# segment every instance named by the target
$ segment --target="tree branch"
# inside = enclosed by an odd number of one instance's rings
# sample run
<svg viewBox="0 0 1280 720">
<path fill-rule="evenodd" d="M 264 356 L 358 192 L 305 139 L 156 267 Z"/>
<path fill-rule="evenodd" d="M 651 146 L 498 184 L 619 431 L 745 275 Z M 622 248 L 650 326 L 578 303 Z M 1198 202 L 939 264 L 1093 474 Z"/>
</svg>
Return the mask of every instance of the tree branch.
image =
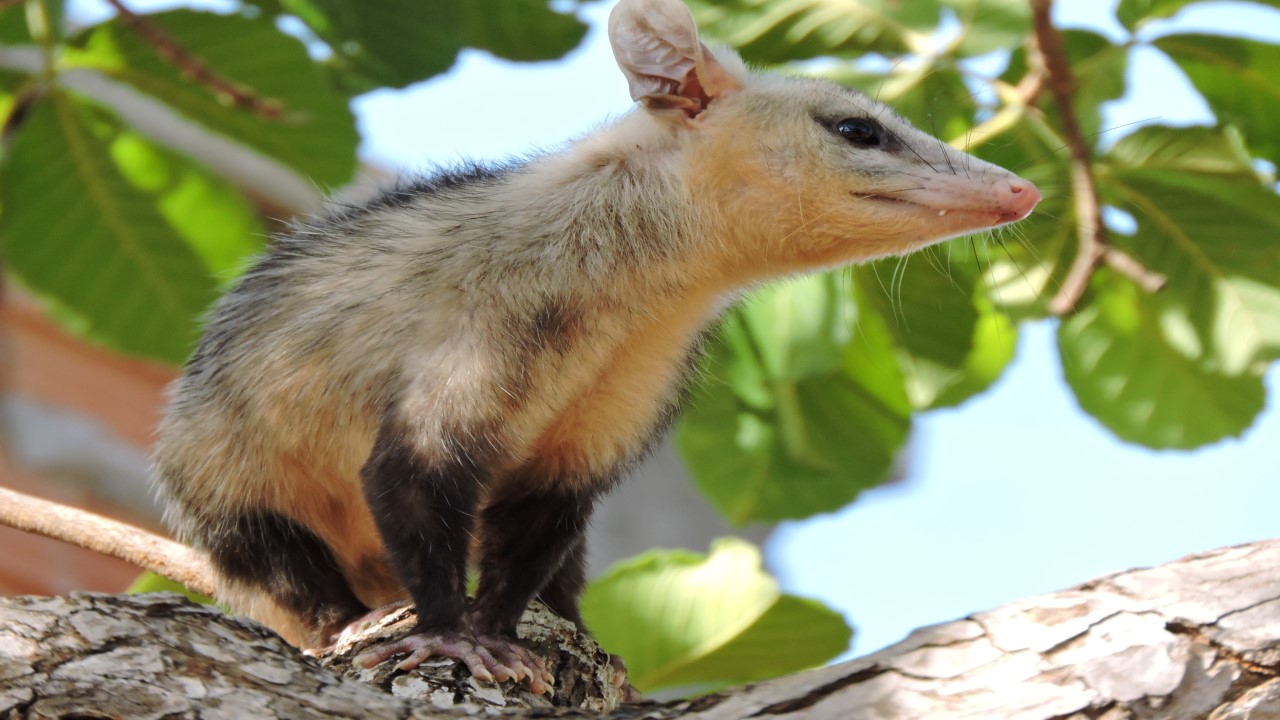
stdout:
<svg viewBox="0 0 1280 720">
<path fill-rule="evenodd" d="M 901 643 L 849 662 L 692 699 L 622 706 L 608 715 L 612 720 L 701 720 L 971 717 L 1031 720 L 1140 717 L 1149 720 L 1262 717 L 1280 714 L 1280 539 L 1196 554 L 1160 567 L 1118 573 L 1060 592 L 1020 601 L 956 621 L 917 630 Z M 0 717 L 203 717 L 208 714 L 268 718 L 444 718 L 444 708 L 477 712 L 520 709 L 521 718 L 598 717 L 602 707 L 591 693 L 608 692 L 608 678 L 569 656 L 558 655 L 555 699 L 531 698 L 512 682 L 500 688 L 480 684 L 447 659 L 404 673 L 387 666 L 365 671 L 350 668 L 351 648 L 321 660 L 333 673 L 301 655 L 264 628 L 168 594 L 126 596 L 78 594 L 68 599 L 34 598 L 0 599 Z M 596 655 L 595 669 L 609 666 L 588 644 L 581 657 Z M 539 621 L 521 624 L 521 635 L 528 638 Z M 546 639 L 562 633 L 548 624 Z"/>
<path fill-rule="evenodd" d="M 1073 312 L 1082 297 L 1095 270 L 1105 263 L 1136 281 L 1147 291 L 1157 291 L 1164 283 L 1163 277 L 1145 268 L 1134 258 L 1114 249 L 1107 238 L 1092 168 L 1092 151 L 1079 125 L 1074 105 L 1076 82 L 1064 46 L 1063 38 L 1051 19 L 1052 0 L 1031 0 L 1034 40 L 1029 59 L 1043 70 L 1033 74 L 1043 78 L 1043 85 L 1053 97 L 1062 125 L 1071 159 L 1071 181 L 1077 231 L 1077 253 L 1059 291 L 1048 303 L 1048 310 L 1058 316 Z M 1040 87 L 1029 87 L 1023 92 L 1038 91 Z"/>
<path fill-rule="evenodd" d="M 193 591 L 207 595 L 213 595 L 213 582 L 206 562 L 192 549 L 134 526 L 85 511 L 27 495 L 5 488 L 0 488 L 0 524 L 76 545 L 112 557 L 118 558 L 176 581 Z"/>
</svg>

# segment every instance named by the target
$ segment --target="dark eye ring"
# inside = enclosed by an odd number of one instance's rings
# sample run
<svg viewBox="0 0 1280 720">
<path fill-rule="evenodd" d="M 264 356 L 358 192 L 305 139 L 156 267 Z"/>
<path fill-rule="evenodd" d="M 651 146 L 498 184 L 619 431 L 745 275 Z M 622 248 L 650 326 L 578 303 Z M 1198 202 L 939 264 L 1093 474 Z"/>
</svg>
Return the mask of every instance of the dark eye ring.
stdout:
<svg viewBox="0 0 1280 720">
<path fill-rule="evenodd" d="M 843 138 L 857 145 L 868 147 L 881 145 L 883 131 L 879 124 L 873 120 L 865 118 L 846 118 L 835 123 L 834 130 Z"/>
</svg>

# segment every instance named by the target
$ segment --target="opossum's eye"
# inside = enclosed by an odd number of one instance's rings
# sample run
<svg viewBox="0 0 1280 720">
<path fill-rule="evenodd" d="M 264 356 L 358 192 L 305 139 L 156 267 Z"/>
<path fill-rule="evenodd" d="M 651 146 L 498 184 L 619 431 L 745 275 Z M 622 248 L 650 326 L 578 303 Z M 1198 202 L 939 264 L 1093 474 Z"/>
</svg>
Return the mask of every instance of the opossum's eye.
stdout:
<svg viewBox="0 0 1280 720">
<path fill-rule="evenodd" d="M 873 147 L 882 144 L 883 131 L 880 125 L 873 120 L 865 118 L 846 118 L 835 123 L 834 130 L 845 139 L 857 145 L 868 147 Z"/>
</svg>

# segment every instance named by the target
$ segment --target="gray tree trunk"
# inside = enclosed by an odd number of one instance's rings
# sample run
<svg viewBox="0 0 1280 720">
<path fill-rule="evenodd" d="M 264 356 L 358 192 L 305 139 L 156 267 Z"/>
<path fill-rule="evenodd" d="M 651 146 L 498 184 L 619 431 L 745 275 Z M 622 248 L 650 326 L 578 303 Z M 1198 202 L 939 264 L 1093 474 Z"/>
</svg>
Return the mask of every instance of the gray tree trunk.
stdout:
<svg viewBox="0 0 1280 720">
<path fill-rule="evenodd" d="M 726 720 L 752 718 L 1166 718 L 1280 718 L 1280 540 L 1276 540 L 1211 551 L 1151 569 L 1129 571 L 915 632 L 903 642 L 864 658 L 687 701 L 623 705 L 611 718 Z M 519 712 L 525 717 L 595 716 L 618 698 L 607 656 L 547 613 L 532 612 L 521 629 L 545 656 L 556 658 L 556 698 L 537 698 L 510 682 L 501 687 L 477 683 L 450 661 L 402 674 L 386 668 L 353 672 L 348 661 L 360 642 L 320 662 L 303 656 L 263 628 L 168 595 L 130 597 L 82 594 L 66 598 L 13 598 L 0 601 L 0 717 L 242 718 L 423 718 L 452 716 L 452 712 Z"/>
</svg>

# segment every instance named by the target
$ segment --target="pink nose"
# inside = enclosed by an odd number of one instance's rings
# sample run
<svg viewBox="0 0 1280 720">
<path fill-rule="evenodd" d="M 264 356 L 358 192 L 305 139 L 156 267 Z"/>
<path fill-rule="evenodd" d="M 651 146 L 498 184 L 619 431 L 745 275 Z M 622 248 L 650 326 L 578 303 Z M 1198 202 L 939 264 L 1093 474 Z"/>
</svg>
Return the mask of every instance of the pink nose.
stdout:
<svg viewBox="0 0 1280 720">
<path fill-rule="evenodd" d="M 1004 186 L 998 189 L 1002 193 L 1000 222 L 1011 222 L 1022 219 L 1031 213 L 1042 197 L 1041 193 L 1033 183 L 1020 178 L 1015 178 L 1000 183 Z"/>
</svg>

